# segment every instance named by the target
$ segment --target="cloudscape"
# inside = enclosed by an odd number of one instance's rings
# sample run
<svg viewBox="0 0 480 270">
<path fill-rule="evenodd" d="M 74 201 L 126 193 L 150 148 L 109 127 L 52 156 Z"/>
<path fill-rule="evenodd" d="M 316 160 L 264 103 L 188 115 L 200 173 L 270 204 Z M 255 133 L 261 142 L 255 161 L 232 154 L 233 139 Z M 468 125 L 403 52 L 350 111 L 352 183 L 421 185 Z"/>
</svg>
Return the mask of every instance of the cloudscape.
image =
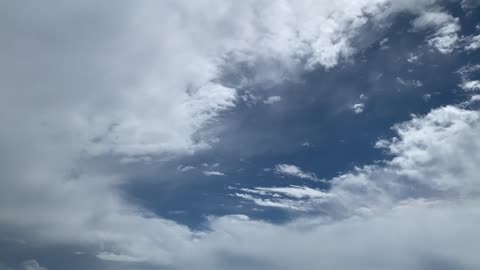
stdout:
<svg viewBox="0 0 480 270">
<path fill-rule="evenodd" d="M 0 7 L 0 270 L 227 270 L 355 270 L 480 270 L 480 0 L 294 0 L 36 1 L 1 1 Z"/>
</svg>

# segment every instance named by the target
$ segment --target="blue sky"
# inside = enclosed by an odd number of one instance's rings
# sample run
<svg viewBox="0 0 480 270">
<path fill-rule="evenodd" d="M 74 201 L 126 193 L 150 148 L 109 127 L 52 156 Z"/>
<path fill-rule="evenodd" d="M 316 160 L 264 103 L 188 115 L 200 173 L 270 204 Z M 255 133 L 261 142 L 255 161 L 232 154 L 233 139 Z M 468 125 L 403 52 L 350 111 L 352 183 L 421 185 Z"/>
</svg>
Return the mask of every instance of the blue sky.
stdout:
<svg viewBox="0 0 480 270">
<path fill-rule="evenodd" d="M 397 1 L 385 0 L 337 1 L 202 1 L 190 1 L 91 3 L 1 3 L 0 27 L 3 43 L 0 54 L 4 62 L 0 67 L 0 120 L 4 127 L 0 132 L 0 251 L 0 270 L 113 269 L 392 269 L 478 269 L 478 225 L 480 141 L 480 53 L 480 2 L 474 0 L 452 1 L 419 0 Z"/>
</svg>

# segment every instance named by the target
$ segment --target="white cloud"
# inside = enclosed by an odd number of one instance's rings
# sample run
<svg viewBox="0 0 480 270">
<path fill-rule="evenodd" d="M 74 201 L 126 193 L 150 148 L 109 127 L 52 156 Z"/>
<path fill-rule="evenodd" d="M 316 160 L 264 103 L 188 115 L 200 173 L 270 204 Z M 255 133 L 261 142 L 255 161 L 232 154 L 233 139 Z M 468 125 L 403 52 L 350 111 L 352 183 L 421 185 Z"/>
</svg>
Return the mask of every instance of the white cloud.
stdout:
<svg viewBox="0 0 480 270">
<path fill-rule="evenodd" d="M 264 102 L 266 104 L 273 104 L 281 101 L 283 99 L 279 96 L 271 96 L 267 98 Z"/>
<path fill-rule="evenodd" d="M 359 114 L 363 112 L 365 108 L 365 105 L 362 103 L 358 103 L 360 104 L 356 104 L 352 106 L 352 109 L 355 114 Z"/>
<path fill-rule="evenodd" d="M 471 97 L 470 100 L 471 103 L 480 101 L 480 95 L 475 95 Z"/>
<path fill-rule="evenodd" d="M 468 91 L 476 91 L 480 90 L 480 81 L 478 80 L 475 80 L 471 81 L 465 81 L 460 84 L 460 86 L 463 90 Z"/>
<path fill-rule="evenodd" d="M 309 172 L 305 172 L 298 167 L 294 165 L 286 164 L 279 164 L 275 166 L 274 171 L 277 174 L 285 176 L 296 177 L 304 179 L 307 179 L 315 181 L 322 181 L 314 174 L 316 173 Z"/>
<path fill-rule="evenodd" d="M 469 51 L 473 51 L 479 49 L 480 47 L 480 35 L 476 35 L 476 36 L 469 37 L 466 39 L 467 45 L 466 43 L 465 49 Z"/>
<path fill-rule="evenodd" d="M 329 192 L 318 200 L 314 197 L 302 201 L 291 200 L 298 205 L 323 211 L 331 210 L 331 215 L 349 215 L 362 213 L 366 208 L 373 212 L 382 211 L 396 205 L 405 199 L 418 198 L 432 199 L 437 197 L 441 198 L 444 194 L 474 194 L 480 187 L 476 181 L 477 170 L 474 165 L 480 158 L 480 141 L 475 134 L 480 131 L 480 114 L 476 111 L 469 111 L 450 106 L 436 109 L 424 117 L 415 117 L 410 121 L 395 126 L 394 130 L 398 133 L 398 137 L 391 140 L 381 140 L 377 143 L 377 147 L 386 149 L 395 157 L 383 166 L 367 166 L 363 168 L 357 168 L 354 172 L 342 175 L 328 181 L 332 186 Z M 269 195 L 275 189 L 265 188 L 254 188 L 258 195 Z M 268 199 L 272 202 L 284 202 L 286 198 L 272 197 Z M 457 160 L 454 164 L 450 161 L 453 157 Z"/>
<path fill-rule="evenodd" d="M 473 79 L 473 75 L 478 75 L 480 70 L 480 65 L 466 65 L 459 69 L 457 72 L 461 77 L 461 82 L 459 85 L 463 90 L 468 91 L 475 91 L 480 90 L 480 81 Z"/>
<path fill-rule="evenodd" d="M 317 211 L 323 214 L 300 219 L 281 225 L 228 216 L 210 219 L 208 232 L 197 233 L 172 222 L 154 216 L 120 202 L 118 197 L 102 189 L 101 181 L 90 180 L 95 187 L 83 185 L 88 179 L 56 185 L 34 185 L 30 193 L 19 193 L 11 189 L 0 198 L 4 202 L 12 202 L 10 194 L 23 194 L 24 203 L 33 198 L 38 209 L 29 204 L 29 214 L 15 212 L 1 214 L 2 224 L 10 224 L 34 226 L 25 237 L 35 235 L 43 241 L 94 245 L 99 242 L 115 248 L 111 251 L 99 250 L 99 258 L 129 258 L 176 269 L 222 269 L 228 264 L 233 269 L 245 269 L 244 263 L 250 263 L 249 269 L 296 269 L 323 266 L 336 270 L 352 269 L 353 265 L 366 269 L 379 266 L 383 269 L 437 269 L 434 265 L 449 263 L 467 269 L 477 269 L 480 264 L 476 251 L 479 243 L 477 225 L 480 221 L 478 213 L 478 163 L 480 159 L 480 113 L 449 106 L 437 109 L 423 117 L 417 116 L 410 121 L 394 126 L 399 138 L 379 142 L 377 146 L 388 150 L 394 157 L 383 165 L 367 166 L 331 179 L 332 188 L 323 195 L 320 191 L 300 186 L 285 188 L 278 187 L 257 189 L 265 194 L 279 193 L 282 198 L 269 197 L 262 198 L 245 190 L 242 196 L 260 205 L 302 211 Z M 55 214 L 39 210 L 46 206 L 55 208 Z M 58 220 L 59 213 L 70 218 Z M 393 248 L 396 252 L 384 252 Z"/>
<path fill-rule="evenodd" d="M 196 169 L 196 167 L 188 165 L 184 166 L 183 165 L 179 165 L 177 168 L 178 171 L 184 173 L 182 172 L 186 172 Z"/>
<path fill-rule="evenodd" d="M 419 58 L 419 55 L 416 55 L 412 53 L 410 53 L 407 59 L 408 62 L 412 64 L 418 62 Z"/>
<path fill-rule="evenodd" d="M 203 174 L 207 176 L 224 176 L 225 174 L 223 172 L 215 171 L 204 171 Z"/>
<path fill-rule="evenodd" d="M 461 29 L 458 18 L 455 18 L 446 12 L 442 11 L 425 11 L 418 17 L 413 21 L 413 27 L 415 31 L 421 31 L 433 28 L 435 31 L 433 35 L 428 39 L 428 44 L 436 48 L 440 52 L 444 54 L 450 53 L 456 48 L 457 44 L 460 40 L 458 36 L 458 33 Z"/>
<path fill-rule="evenodd" d="M 212 218 L 208 232 L 200 233 L 160 217 L 126 200 L 117 192 L 119 183 L 126 181 L 120 170 L 107 168 L 95 159 L 99 154 L 111 159 L 150 160 L 147 156 L 187 154 L 210 147 L 217 139 L 214 134 L 203 132 L 224 111 L 236 105 L 237 90 L 219 83 L 225 57 L 232 64 L 239 62 L 255 67 L 257 76 L 251 82 L 280 81 L 298 69 L 320 67 L 331 68 L 356 51 L 350 41 L 370 19 L 379 24 L 397 12 L 423 9 L 430 1 L 261 1 L 212 1 L 183 1 L 169 2 L 101 3 L 85 1 L 52 6 L 46 3 L 31 2 L 27 5 L 5 0 L 0 6 L 9 16 L 0 16 L 2 36 L 0 88 L 0 122 L 5 125 L 0 132 L 0 172 L 0 227 L 34 245 L 76 245 L 97 254 L 100 259 L 119 261 L 142 261 L 151 265 L 185 269 L 222 269 L 238 256 L 267 266 L 258 269 L 312 269 L 322 263 L 330 269 L 352 269 L 348 262 L 365 262 L 365 269 L 385 265 L 390 269 L 422 269 L 422 254 L 452 258 L 476 269 L 479 265 L 475 247 L 478 220 L 477 201 L 428 207 L 417 202 L 372 219 L 345 221 L 303 230 L 318 220 L 301 220 L 283 226 L 230 217 Z M 448 107 L 434 112 L 432 116 L 417 119 L 399 130 L 400 141 L 384 143 L 396 156 L 386 168 L 367 168 L 333 179 L 333 206 L 345 215 L 378 208 L 387 209 L 408 187 L 397 182 L 405 178 L 427 186 L 469 194 L 476 189 L 478 154 L 478 134 L 477 113 Z M 287 175 L 318 181 L 314 174 L 283 164 Z M 302 204 L 316 205 L 319 210 L 331 211 L 325 199 L 318 205 L 317 197 L 304 194 Z M 283 189 L 279 193 L 297 198 L 306 191 Z M 377 252 L 387 250 L 393 244 L 397 252 L 388 253 L 387 260 Z M 398 236 L 397 228 L 406 228 L 399 243 L 388 236 Z M 271 199 L 263 199 L 265 205 L 281 204 Z M 428 239 L 419 223 L 428 229 L 432 239 Z M 38 264 L 31 262 L 27 266 L 42 269 Z M 359 261 L 338 258 L 370 258 Z M 365 247 L 365 243 L 373 239 L 374 244 Z M 452 239 L 449 230 L 458 231 Z M 83 171 L 77 175 L 70 173 L 78 169 Z M 409 258 L 402 261 L 396 254 Z M 323 242 L 339 245 L 317 245 Z"/>
<path fill-rule="evenodd" d="M 274 199 L 276 200 L 269 199 L 265 199 L 257 197 L 255 197 L 249 194 L 241 193 L 235 193 L 234 196 L 248 200 L 249 200 L 253 201 L 256 205 L 266 207 L 282 208 L 287 209 L 299 211 L 307 211 L 307 209 L 303 208 L 301 204 L 302 203 L 297 203 L 296 201 L 285 199 Z"/>
<path fill-rule="evenodd" d="M 328 193 L 315 189 L 310 188 L 305 186 L 292 186 L 288 187 L 281 187 L 265 188 L 261 188 L 261 187 L 254 189 L 256 190 L 274 194 L 280 194 L 291 197 L 298 198 L 322 198 L 327 197 L 330 195 Z"/>
<path fill-rule="evenodd" d="M 313 211 L 315 206 L 311 204 L 311 200 L 319 201 L 323 199 L 327 200 L 332 195 L 326 192 L 305 186 L 291 186 L 287 187 L 257 187 L 253 189 L 241 188 L 240 191 L 244 193 L 236 193 L 232 195 L 251 201 L 260 206 L 282 208 L 298 211 Z"/>
</svg>

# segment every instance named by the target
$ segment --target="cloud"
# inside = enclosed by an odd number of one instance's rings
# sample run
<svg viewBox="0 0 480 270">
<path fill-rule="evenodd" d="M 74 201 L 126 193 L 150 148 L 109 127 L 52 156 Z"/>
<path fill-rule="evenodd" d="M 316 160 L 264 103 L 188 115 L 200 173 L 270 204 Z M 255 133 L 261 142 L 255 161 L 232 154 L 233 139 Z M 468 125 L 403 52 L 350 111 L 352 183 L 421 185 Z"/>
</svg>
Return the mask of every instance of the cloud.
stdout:
<svg viewBox="0 0 480 270">
<path fill-rule="evenodd" d="M 352 109 L 355 114 L 359 114 L 363 112 L 365 108 L 365 105 L 362 103 L 358 103 L 360 104 L 356 104 L 352 106 Z"/>
<path fill-rule="evenodd" d="M 377 142 L 376 147 L 387 150 L 394 157 L 381 166 L 375 165 L 358 168 L 354 171 L 326 181 L 332 185 L 329 191 L 324 195 L 324 191 L 320 191 L 319 201 L 313 196 L 301 201 L 294 200 L 297 204 L 308 205 L 308 209 L 319 209 L 323 212 L 328 210 L 330 215 L 348 216 L 354 214 L 360 214 L 367 209 L 371 212 L 383 211 L 397 205 L 405 200 L 414 199 L 438 199 L 448 194 L 474 194 L 479 187 L 475 177 L 477 171 L 474 164 L 480 157 L 480 142 L 474 135 L 480 130 L 480 114 L 476 111 L 470 111 L 451 106 L 435 109 L 424 117 L 414 116 L 413 120 L 393 126 L 399 136 L 389 140 L 381 140 Z M 298 192 L 303 189 L 299 187 L 280 189 L 276 188 L 262 188 L 258 187 L 252 190 L 242 190 L 249 193 L 264 196 L 268 195 L 271 202 L 282 202 L 284 198 L 272 195 L 274 191 L 286 196 L 285 190 Z M 449 160 L 453 157 L 459 160 L 454 163 Z M 298 173 L 295 169 L 289 169 L 293 174 Z M 293 199 L 302 199 L 293 195 Z"/>
<path fill-rule="evenodd" d="M 300 146 L 305 147 L 310 147 L 313 145 L 308 141 L 306 141 L 300 144 L 302 145 Z"/>
<path fill-rule="evenodd" d="M 117 262 L 142 262 L 145 260 L 142 258 L 137 258 L 132 256 L 124 255 L 113 254 L 113 253 L 102 252 L 97 254 L 97 258 L 101 259 L 101 260 Z"/>
<path fill-rule="evenodd" d="M 242 190 L 250 195 L 246 198 L 257 203 L 267 202 L 269 207 L 294 205 L 290 209 L 304 211 L 304 206 L 309 204 L 322 215 L 297 220 L 282 226 L 248 220 L 234 222 L 225 217 L 216 220 L 212 223 L 213 233 L 206 238 L 213 237 L 212 243 L 221 239 L 230 239 L 224 235 L 234 236 L 236 245 L 221 245 L 232 249 L 231 253 L 258 263 L 250 269 L 291 269 L 321 267 L 343 270 L 355 268 L 422 269 L 477 269 L 480 263 L 475 253 L 479 238 L 475 228 L 480 216 L 476 210 L 479 202 L 478 194 L 479 188 L 477 164 L 480 160 L 480 141 L 477 135 L 480 130 L 480 113 L 449 106 L 434 110 L 425 116 L 414 116 L 412 120 L 394 126 L 398 136 L 392 139 L 379 141 L 377 146 L 387 150 L 393 157 L 381 165 L 367 166 L 331 179 L 332 186 L 325 196 L 298 196 L 287 201 L 283 198 L 266 197 L 276 188 Z M 220 265 L 207 265 L 212 268 L 221 269 Z M 279 189 L 292 195 L 291 189 Z M 297 254 L 293 259 L 287 254 Z"/>
<path fill-rule="evenodd" d="M 480 2 L 477 0 L 462 0 L 461 5 L 463 9 L 472 9 L 476 7 L 480 6 Z"/>
<path fill-rule="evenodd" d="M 314 173 L 310 172 L 305 172 L 303 171 L 298 167 L 294 165 L 286 164 L 279 164 L 275 166 L 274 171 L 277 174 L 285 176 L 296 177 L 304 179 L 307 179 L 315 181 L 321 181 Z"/>
<path fill-rule="evenodd" d="M 204 171 L 203 174 L 207 176 L 224 176 L 225 174 L 223 172 L 215 171 Z"/>
<path fill-rule="evenodd" d="M 234 196 L 247 200 L 249 200 L 253 201 L 256 205 L 266 207 L 271 207 L 288 209 L 300 211 L 307 211 L 307 209 L 303 208 L 302 205 L 292 200 L 288 200 L 275 199 L 275 200 L 256 197 L 250 194 L 242 193 L 235 193 Z"/>
<path fill-rule="evenodd" d="M 417 88 L 423 86 L 423 83 L 421 81 L 417 80 L 406 80 L 399 77 L 397 77 L 396 80 L 399 83 L 404 86 L 409 87 L 413 87 Z"/>
<path fill-rule="evenodd" d="M 183 165 L 179 165 L 177 168 L 177 171 L 182 172 L 182 173 L 190 171 L 196 169 L 196 167 L 188 165 L 184 166 Z"/>
<path fill-rule="evenodd" d="M 436 48 L 440 52 L 444 54 L 450 53 L 456 48 L 457 44 L 460 40 L 458 33 L 461 28 L 459 23 L 459 19 L 454 17 L 446 12 L 442 11 L 425 11 L 418 17 L 412 22 L 414 31 L 421 31 L 433 28 L 435 31 L 433 35 L 428 39 L 428 44 Z"/>
<path fill-rule="evenodd" d="M 279 96 L 271 96 L 267 98 L 264 102 L 266 104 L 273 104 L 281 101 L 283 99 Z"/>
<path fill-rule="evenodd" d="M 420 56 L 418 55 L 416 55 L 412 53 L 410 53 L 407 59 L 407 63 L 408 62 L 412 64 L 418 62 Z"/>
<path fill-rule="evenodd" d="M 480 101 L 480 95 L 474 95 L 470 98 L 469 102 L 471 103 Z"/>
<path fill-rule="evenodd" d="M 476 91 L 480 90 L 480 81 L 478 80 L 475 80 L 471 81 L 465 81 L 460 84 L 460 86 L 463 90 L 468 91 Z"/>
<path fill-rule="evenodd" d="M 460 82 L 459 87 L 466 91 L 475 91 L 480 89 L 480 81 L 476 80 L 474 76 L 478 76 L 480 69 L 480 65 L 470 65 L 470 64 L 460 68 L 456 73 L 460 74 L 461 80 L 461 84 Z"/>
<path fill-rule="evenodd" d="M 39 263 L 35 260 L 28 260 L 23 262 L 20 265 L 14 269 L 19 270 L 47 270 L 47 268 L 45 268 L 39 265 Z"/>
<path fill-rule="evenodd" d="M 228 216 L 210 219 L 209 232 L 198 232 L 160 217 L 127 199 L 118 190 L 130 175 L 109 165 L 118 161 L 150 161 L 155 157 L 188 155 L 213 146 L 218 139 L 210 125 L 216 124 L 223 112 L 236 106 L 240 87 L 221 82 L 225 64 L 244 64 L 255 69 L 254 75 L 238 86 L 264 82 L 280 82 L 299 70 L 319 68 L 332 68 L 356 52 L 353 40 L 368 22 L 384 23 L 398 13 L 422 11 L 431 1 L 299 1 L 179 1 L 174 2 L 104 3 L 90 2 L 54 4 L 31 2 L 27 5 L 9 1 L 0 3 L 0 29 L 2 33 L 0 96 L 0 121 L 4 126 L 0 132 L 0 172 L 0 226 L 2 230 L 35 246 L 72 245 L 108 261 L 141 261 L 148 265 L 182 269 L 257 269 L 310 269 L 324 263 L 329 269 L 350 269 L 349 260 L 338 258 L 365 258 L 365 268 L 384 266 L 419 269 L 440 257 L 478 268 L 478 257 L 461 245 L 466 241 L 474 246 L 478 219 L 475 200 L 433 205 L 418 200 L 395 207 L 409 185 L 401 185 L 404 179 L 426 187 L 418 197 L 430 199 L 439 191 L 450 191 L 470 195 L 476 188 L 478 156 L 476 112 L 446 107 L 397 128 L 401 139 L 381 143 L 396 157 L 384 167 L 369 167 L 332 179 L 334 185 L 327 199 L 311 195 L 317 192 L 306 187 L 265 187 L 264 192 L 283 194 L 286 203 L 308 204 L 330 214 L 325 218 L 320 217 L 279 225 Z M 292 165 L 281 164 L 282 174 L 318 181 L 315 175 Z M 390 208 L 394 211 L 359 221 L 352 214 Z M 312 228 L 314 224 L 337 218 L 335 213 L 351 219 Z M 395 244 L 388 257 L 377 255 Z M 31 269 L 45 269 L 32 261 L 26 264 Z M 282 204 L 271 199 L 262 199 L 265 205 Z M 419 224 L 430 229 L 431 240 Z M 387 237 L 402 235 L 398 243 Z M 335 242 L 338 246 L 318 244 Z M 373 239 L 373 245 L 364 245 Z"/>
<path fill-rule="evenodd" d="M 253 189 L 241 188 L 238 192 L 233 194 L 233 195 L 253 202 L 259 206 L 283 208 L 298 211 L 303 211 L 305 212 L 314 210 L 309 202 L 312 199 L 319 200 L 324 199 L 328 199 L 330 195 L 329 193 L 316 189 L 305 186 L 294 186 L 282 187 L 257 187 Z"/>
<path fill-rule="evenodd" d="M 244 269 L 246 263 L 250 269 L 296 269 L 323 266 L 338 270 L 345 270 L 353 267 L 370 268 L 378 267 L 392 269 L 438 269 L 439 264 L 461 269 L 476 269 L 480 264 L 476 253 L 478 240 L 477 225 L 480 220 L 478 213 L 478 163 L 480 159 L 480 112 L 449 106 L 434 110 L 425 116 L 414 116 L 411 120 L 393 127 L 398 137 L 379 141 L 376 146 L 388 151 L 392 158 L 376 165 L 366 166 L 331 179 L 332 187 L 324 192 L 304 186 L 254 188 L 250 191 L 244 190 L 243 197 L 265 207 L 279 207 L 322 214 L 296 219 L 287 224 L 277 225 L 236 216 L 211 217 L 207 232 L 195 232 L 174 223 L 144 212 L 140 216 L 138 208 L 124 209 L 125 204 L 119 204 L 116 197 L 105 198 L 105 192 L 94 189 L 84 192 L 77 188 L 65 194 L 71 199 L 44 197 L 53 192 L 40 192 L 23 198 L 35 197 L 36 204 L 46 204 L 46 199 L 62 201 L 55 206 L 56 214 L 63 209 L 77 214 L 66 221 L 55 220 L 55 228 L 48 226 L 56 215 L 46 216 L 43 210 L 41 215 L 18 213 L 17 224 L 35 224 L 40 227 L 38 233 L 44 241 L 63 241 L 76 243 L 80 240 L 93 244 L 100 240 L 107 246 L 112 246 L 115 252 L 98 251 L 99 258 L 109 259 L 131 258 L 173 269 L 223 269 L 228 265 L 233 269 Z M 96 214 L 83 210 L 87 202 L 95 206 Z M 275 200 L 273 194 L 280 194 L 284 200 Z M 82 202 L 78 207 L 72 207 L 72 201 Z M 52 194 L 64 194 L 68 186 L 63 185 L 63 191 Z M 272 196 L 264 198 L 256 197 L 263 194 Z M 89 202 L 81 199 L 88 195 Z M 74 199 L 80 190 L 79 200 Z M 85 225 L 94 228 L 86 231 Z M 70 231 L 76 231 L 74 239 Z"/>
<path fill-rule="evenodd" d="M 475 35 L 477 36 L 473 36 L 466 39 L 467 45 L 466 43 L 465 49 L 469 51 L 473 51 L 479 49 L 480 47 L 480 35 Z"/>
</svg>

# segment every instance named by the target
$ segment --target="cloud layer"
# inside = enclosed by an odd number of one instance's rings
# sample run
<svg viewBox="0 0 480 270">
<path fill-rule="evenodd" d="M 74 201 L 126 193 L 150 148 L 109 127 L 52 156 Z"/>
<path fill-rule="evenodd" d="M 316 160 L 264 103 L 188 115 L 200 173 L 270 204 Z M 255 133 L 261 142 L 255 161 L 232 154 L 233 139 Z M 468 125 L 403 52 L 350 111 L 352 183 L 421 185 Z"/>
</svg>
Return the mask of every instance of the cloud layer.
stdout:
<svg viewBox="0 0 480 270">
<path fill-rule="evenodd" d="M 131 263 L 147 268 L 160 266 L 172 269 L 308 269 L 323 267 L 335 270 L 358 268 L 367 269 L 477 269 L 480 263 L 475 253 L 479 241 L 475 225 L 479 223 L 478 206 L 478 164 L 480 160 L 480 117 L 478 111 L 451 106 L 443 107 L 394 127 L 397 138 L 379 141 L 376 145 L 392 155 L 392 159 L 329 179 L 331 186 L 327 191 L 304 185 L 240 188 L 236 195 L 261 206 L 287 209 L 310 214 L 283 225 L 276 225 L 240 216 L 211 217 L 206 225 L 207 230 L 199 232 L 160 217 L 124 198 L 120 185 L 129 181 L 129 175 L 118 168 L 124 164 L 148 162 L 192 154 L 213 147 L 220 139 L 211 127 L 219 124 L 223 115 L 238 104 L 240 91 L 256 85 L 273 85 L 292 79 L 305 70 L 332 69 L 363 48 L 357 36 L 374 24 L 387 27 L 396 13 L 407 12 L 416 17 L 412 25 L 415 31 L 435 31 L 427 42 L 443 53 L 453 52 L 458 42 L 458 20 L 427 0 L 391 1 L 384 0 L 338 1 L 226 1 L 206 0 L 193 3 L 189 1 L 90 3 L 0 3 L 0 28 L 2 35 L 0 89 L 0 148 L 2 152 L 0 159 L 0 229 L 12 238 L 33 245 L 73 245 L 101 260 L 119 263 Z M 279 164 L 273 169 L 277 174 L 317 181 L 318 177 L 293 165 Z M 253 70 L 250 75 L 228 82 L 223 78 L 244 68 Z M 46 269 L 33 260 L 23 263 L 20 269 Z M 477 90 L 469 77 L 463 78 L 462 88 Z M 203 173 L 210 176 L 224 176 L 209 166 Z M 278 96 L 270 96 L 264 103 L 271 104 L 284 100 Z M 476 38 L 472 37 L 467 49 L 474 50 Z M 185 172 L 196 168 L 184 165 L 178 171 Z M 354 112 L 364 111 L 358 105 Z"/>
</svg>

